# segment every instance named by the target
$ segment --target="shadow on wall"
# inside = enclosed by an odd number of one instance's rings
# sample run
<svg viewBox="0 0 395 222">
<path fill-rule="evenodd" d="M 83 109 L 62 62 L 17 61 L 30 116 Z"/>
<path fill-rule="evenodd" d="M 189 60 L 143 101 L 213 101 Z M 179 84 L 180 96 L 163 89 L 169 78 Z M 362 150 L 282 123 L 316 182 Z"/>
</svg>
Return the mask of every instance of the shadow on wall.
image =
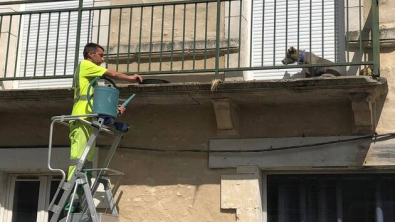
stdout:
<svg viewBox="0 0 395 222">
<path fill-rule="evenodd" d="M 117 205 L 122 215 L 133 215 L 129 219 L 133 218 L 134 220 L 139 221 L 140 217 L 144 217 L 148 221 L 154 220 L 161 217 L 165 218 L 169 218 L 168 212 L 172 212 L 172 218 L 183 217 L 186 221 L 203 213 L 207 215 L 201 217 L 221 217 L 213 220 L 216 221 L 234 221 L 222 218 L 226 217 L 234 218 L 234 211 L 230 210 L 222 211 L 219 205 L 220 194 L 221 175 L 230 174 L 234 174 L 236 169 L 231 169 L 213 170 L 208 168 L 208 156 L 204 153 L 187 153 L 161 152 L 139 151 L 119 149 L 115 155 L 111 163 L 110 168 L 119 170 L 125 173 L 121 181 L 121 185 L 115 198 Z M 105 152 L 100 151 L 101 157 L 105 156 Z M 177 221 L 170 218 L 169 221 Z"/>
<path fill-rule="evenodd" d="M 122 180 L 122 185 L 145 185 L 150 187 L 166 185 L 191 185 L 198 186 L 208 184 L 220 184 L 221 179 L 221 175 L 235 172 L 235 169 L 228 169 L 214 170 L 208 168 L 208 157 L 206 153 L 187 153 L 165 152 L 141 151 L 122 149 L 118 149 L 111 162 L 110 168 L 118 170 L 125 173 Z M 103 161 L 107 152 L 101 149 L 99 162 Z"/>
</svg>

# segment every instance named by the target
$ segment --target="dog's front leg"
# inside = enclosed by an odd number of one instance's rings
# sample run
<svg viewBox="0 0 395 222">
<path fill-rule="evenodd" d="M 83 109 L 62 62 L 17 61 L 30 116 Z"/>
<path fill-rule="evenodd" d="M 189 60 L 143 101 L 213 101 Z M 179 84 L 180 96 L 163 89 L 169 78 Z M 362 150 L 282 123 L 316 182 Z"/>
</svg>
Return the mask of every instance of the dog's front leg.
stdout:
<svg viewBox="0 0 395 222">
<path fill-rule="evenodd" d="M 314 67 L 310 67 L 312 68 L 309 68 L 310 77 L 314 77 L 317 76 L 317 73 L 315 68 Z"/>
<path fill-rule="evenodd" d="M 305 76 L 305 78 L 310 78 L 311 76 L 310 72 L 309 74 L 309 69 L 305 68 L 303 68 L 301 72 L 301 74 Z"/>
</svg>

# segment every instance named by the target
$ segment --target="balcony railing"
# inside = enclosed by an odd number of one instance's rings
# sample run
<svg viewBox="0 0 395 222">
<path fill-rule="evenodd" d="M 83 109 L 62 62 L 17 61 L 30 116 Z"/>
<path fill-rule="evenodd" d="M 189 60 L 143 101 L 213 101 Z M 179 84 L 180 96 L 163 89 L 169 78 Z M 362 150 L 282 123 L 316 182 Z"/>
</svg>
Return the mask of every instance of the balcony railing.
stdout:
<svg viewBox="0 0 395 222">
<path fill-rule="evenodd" d="M 92 0 L 60 0 L 56 1 L 38 0 L 0 2 L 0 81 L 71 78 L 75 67 L 82 58 L 83 46 L 89 42 L 99 43 L 105 50 L 105 67 L 129 74 L 135 73 L 146 74 L 173 74 L 212 73 L 217 79 L 219 74 L 237 71 L 247 73 L 258 73 L 254 76 L 285 78 L 287 73 L 299 72 L 300 68 L 338 66 L 344 71 L 343 75 L 356 75 L 361 68 L 368 66 L 372 68 L 375 76 L 379 76 L 379 54 L 378 5 L 377 0 L 372 0 L 369 10 L 364 9 L 363 0 L 214 0 L 170 1 L 138 4 L 116 5 L 98 5 Z M 281 62 L 290 46 L 313 53 L 332 62 L 331 64 L 320 62 L 313 64 L 291 64 L 285 65 Z M 270 73 L 281 73 L 277 76 Z"/>
</svg>

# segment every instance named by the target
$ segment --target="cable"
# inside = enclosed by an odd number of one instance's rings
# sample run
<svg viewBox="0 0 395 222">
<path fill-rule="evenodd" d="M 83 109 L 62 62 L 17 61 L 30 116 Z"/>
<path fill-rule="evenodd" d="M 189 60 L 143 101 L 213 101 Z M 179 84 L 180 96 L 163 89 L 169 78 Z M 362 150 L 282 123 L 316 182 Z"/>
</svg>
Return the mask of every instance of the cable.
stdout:
<svg viewBox="0 0 395 222">
<path fill-rule="evenodd" d="M 167 150 L 144 147 L 118 146 L 118 149 L 145 151 L 168 153 L 228 153 L 250 153 L 267 152 L 285 150 L 303 148 L 319 146 L 356 141 L 361 140 L 368 139 L 372 139 L 373 143 L 385 140 L 394 139 L 395 137 L 395 133 L 388 133 L 386 134 L 380 134 L 382 135 L 375 134 L 348 139 L 328 141 L 326 142 L 298 145 L 279 147 L 274 147 L 260 149 L 248 150 L 241 150 L 243 149 L 237 150 L 202 150 L 188 149 L 178 150 Z M 35 146 L 12 146 L 14 147 L 6 146 L 1 146 L 0 149 L 20 148 L 44 148 L 48 145 L 37 145 Z M 57 145 L 51 147 L 58 148 L 64 148 L 69 145 Z M 97 147 L 104 148 L 108 148 L 111 146 L 105 145 L 97 145 Z"/>
<path fill-rule="evenodd" d="M 389 134 L 385 134 L 379 135 L 375 134 L 371 135 L 348 139 L 341 140 L 337 140 L 325 142 L 309 144 L 302 145 L 298 145 L 282 147 L 273 148 L 265 149 L 243 150 L 242 149 L 238 150 L 183 150 L 165 150 L 149 148 L 135 147 L 119 147 L 120 149 L 124 149 L 144 151 L 167 152 L 180 152 L 178 153 L 184 152 L 207 153 L 247 153 L 254 152 L 252 153 L 261 152 L 266 152 L 293 149 L 311 147 L 316 146 L 320 146 L 332 144 L 342 143 L 355 141 L 367 139 L 374 139 L 375 141 L 381 139 L 385 137 L 395 137 L 395 133 L 387 133 Z"/>
</svg>

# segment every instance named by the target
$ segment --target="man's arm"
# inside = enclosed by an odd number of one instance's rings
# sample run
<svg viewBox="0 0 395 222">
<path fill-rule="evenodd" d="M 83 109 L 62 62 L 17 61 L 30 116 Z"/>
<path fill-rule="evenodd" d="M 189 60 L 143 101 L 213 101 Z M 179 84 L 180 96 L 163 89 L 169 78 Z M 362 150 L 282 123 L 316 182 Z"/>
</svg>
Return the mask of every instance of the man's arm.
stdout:
<svg viewBox="0 0 395 222">
<path fill-rule="evenodd" d="M 140 83 L 144 80 L 143 79 L 140 75 L 135 74 L 133 75 L 127 75 L 119 72 L 108 70 L 104 73 L 104 76 L 108 77 L 108 78 L 116 80 L 132 82 L 136 82 Z"/>
</svg>

